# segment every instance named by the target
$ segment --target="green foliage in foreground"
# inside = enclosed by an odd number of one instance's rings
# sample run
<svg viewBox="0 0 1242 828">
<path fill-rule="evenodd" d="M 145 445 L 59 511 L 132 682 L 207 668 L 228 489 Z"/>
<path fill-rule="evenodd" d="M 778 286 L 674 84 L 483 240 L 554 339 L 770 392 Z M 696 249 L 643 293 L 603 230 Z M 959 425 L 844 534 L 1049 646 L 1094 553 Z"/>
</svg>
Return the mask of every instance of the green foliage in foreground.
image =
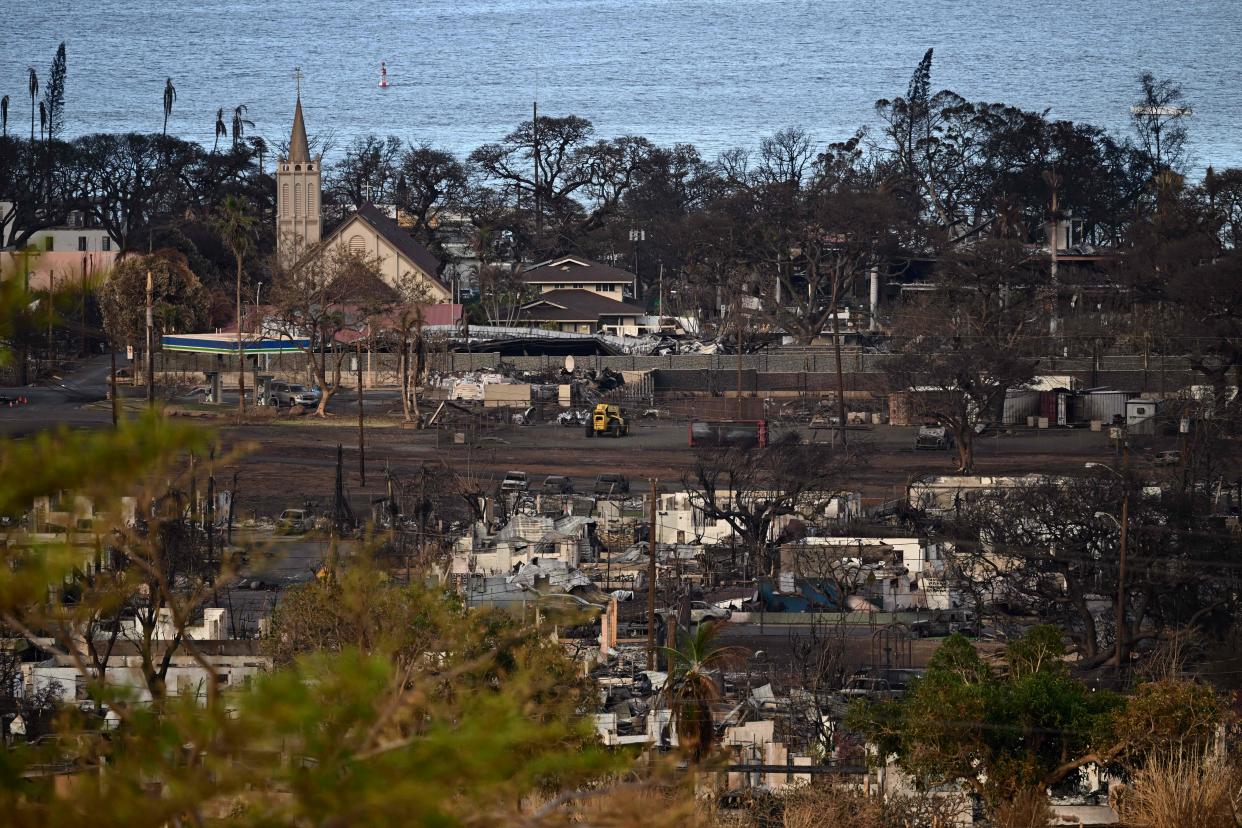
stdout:
<svg viewBox="0 0 1242 828">
<path fill-rule="evenodd" d="M 503 825 L 513 820 L 523 794 L 552 790 L 614 769 L 614 760 L 589 744 L 593 736 L 571 715 L 580 698 L 555 686 L 562 675 L 544 668 L 560 656 L 544 643 L 511 641 L 516 662 L 511 670 L 495 670 L 496 653 L 402 666 L 386 654 L 365 654 L 356 647 L 305 656 L 240 690 L 222 693 L 204 707 L 192 700 L 173 698 L 161 707 L 130 706 L 121 727 L 110 735 L 79 729 L 83 722 L 65 718 L 62 732 L 75 734 L 70 742 L 9 753 L 0 774 L 0 807 L 20 825 L 60 825 L 87 819 L 94 825 L 154 826 L 227 817 L 233 824 L 448 825 Z M 54 795 L 52 778 L 20 779 L 32 762 L 59 762 L 69 756 L 78 770 L 69 798 Z M 460 622 L 441 641 L 449 646 L 453 634 L 470 634 L 471 620 L 459 615 Z"/>
<path fill-rule="evenodd" d="M 1141 685 L 1132 697 L 1090 687 L 1068 673 L 1060 630 L 1041 625 L 1007 647 L 1003 669 L 990 666 L 962 634 L 949 637 L 931 659 L 927 672 L 901 701 L 855 704 L 846 725 L 869 736 L 883 756 L 896 756 L 898 764 L 924 786 L 964 783 L 995 806 L 1021 790 L 1042 789 L 1067 779 L 1093 761 L 1121 772 L 1140 766 L 1152 754 L 1174 750 L 1202 750 L 1224 713 L 1212 688 L 1173 679 Z"/>
<path fill-rule="evenodd" d="M 103 729 L 100 718 L 72 709 L 61 713 L 49 738 L 0 750 L 0 821 L 9 826 L 162 826 L 223 820 L 240 825 L 510 825 L 534 801 L 613 774 L 623 759 L 598 748 L 586 710 L 592 688 L 550 636 L 501 613 L 471 613 L 434 588 L 396 586 L 363 560 L 294 591 L 277 617 L 271 648 L 278 668 L 244 686 L 209 687 L 205 699 L 157 694 L 148 702 L 102 681 L 87 687 L 90 698 L 121 716 L 116 729 Z M 0 440 L 0 515 L 20 515 L 40 496 L 91 493 L 96 514 L 110 517 L 113 526 L 95 525 L 96 535 L 113 545 L 139 542 L 141 531 L 121 527 L 121 497 L 135 496 L 140 517 L 149 515 L 152 499 L 170 489 L 179 459 L 208 445 L 209 435 L 150 416 L 104 432 L 46 434 L 27 441 Z M 134 598 L 134 578 L 84 574 L 82 551 L 66 543 L 25 542 L 0 546 L 0 623 L 8 640 L 71 641 L 61 655 L 79 659 L 94 622 Z M 89 589 L 51 589 L 89 580 Z M 70 627 L 49 634 L 50 618 Z M 144 580 L 159 579 L 153 564 Z M 193 641 L 182 652 L 197 655 Z"/>
</svg>

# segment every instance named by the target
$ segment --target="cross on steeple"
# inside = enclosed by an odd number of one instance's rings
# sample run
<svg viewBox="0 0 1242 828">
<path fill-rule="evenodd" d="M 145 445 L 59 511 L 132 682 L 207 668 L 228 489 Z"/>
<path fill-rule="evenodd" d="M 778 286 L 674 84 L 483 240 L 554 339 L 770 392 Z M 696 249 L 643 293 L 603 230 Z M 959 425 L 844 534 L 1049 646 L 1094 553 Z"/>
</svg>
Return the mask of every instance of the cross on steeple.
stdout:
<svg viewBox="0 0 1242 828">
<path fill-rule="evenodd" d="M 297 94 L 300 98 L 300 89 L 303 76 L 303 73 L 299 65 L 295 69 L 293 74 L 296 82 Z"/>
</svg>

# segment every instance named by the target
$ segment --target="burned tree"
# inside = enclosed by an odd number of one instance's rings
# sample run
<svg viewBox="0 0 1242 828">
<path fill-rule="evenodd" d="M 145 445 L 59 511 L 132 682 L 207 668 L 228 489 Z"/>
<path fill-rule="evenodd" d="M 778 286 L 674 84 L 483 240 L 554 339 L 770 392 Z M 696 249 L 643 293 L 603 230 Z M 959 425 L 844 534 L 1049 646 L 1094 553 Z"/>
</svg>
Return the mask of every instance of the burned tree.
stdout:
<svg viewBox="0 0 1242 828">
<path fill-rule="evenodd" d="M 1037 333 L 1048 326 L 1041 324 L 1042 312 L 1036 299 L 1040 275 L 1019 244 L 1005 241 L 990 241 L 958 253 L 941 263 L 933 289 L 924 301 L 904 309 L 894 329 L 902 332 L 893 338 L 897 354 L 886 366 L 893 386 L 910 394 L 912 412 L 919 416 L 936 420 L 950 428 L 955 436 L 958 472 L 969 473 L 974 467 L 974 439 L 981 425 L 999 420 L 1007 390 L 1025 386 L 1033 379 L 1038 360 L 1033 355 L 1038 344 Z"/>
<path fill-rule="evenodd" d="M 796 434 L 787 434 L 762 448 L 738 447 L 700 451 L 692 471 L 682 478 L 693 508 L 700 510 L 706 520 L 723 521 L 730 526 L 746 559 L 746 568 L 758 575 L 774 574 L 777 563 L 774 553 L 778 519 L 785 517 L 811 518 L 821 513 L 831 500 L 842 493 L 844 472 L 860 463 L 861 453 L 840 451 L 821 444 L 803 443 Z"/>
<path fill-rule="evenodd" d="M 1020 615 L 1032 614 L 1067 631 L 1082 667 L 1095 667 L 1111 662 L 1119 650 L 1126 665 L 1135 649 L 1178 628 L 1217 625 L 1216 633 L 1224 633 L 1230 624 L 1237 593 L 1236 539 L 1185 507 L 1185 499 L 1170 486 L 1160 494 L 1131 474 L 1114 474 L 1103 469 L 1089 477 L 1038 479 L 963 503 L 945 523 L 950 570 L 960 589 L 975 593 L 982 605 Z M 1123 618 L 1121 647 L 1117 648 L 1117 617 Z M 1125 530 L 1124 577 L 1122 573 L 1122 526 Z"/>
<path fill-rule="evenodd" d="M 340 347 L 340 339 L 361 330 L 372 320 L 392 306 L 396 298 L 393 290 L 381 278 L 378 263 L 370 258 L 341 249 L 330 251 L 315 248 L 292 265 L 277 272 L 271 300 L 275 308 L 270 324 L 285 338 L 297 343 L 306 356 L 311 375 L 322 392 L 316 414 L 325 417 L 328 401 L 341 387 L 341 368 L 347 348 Z"/>
</svg>

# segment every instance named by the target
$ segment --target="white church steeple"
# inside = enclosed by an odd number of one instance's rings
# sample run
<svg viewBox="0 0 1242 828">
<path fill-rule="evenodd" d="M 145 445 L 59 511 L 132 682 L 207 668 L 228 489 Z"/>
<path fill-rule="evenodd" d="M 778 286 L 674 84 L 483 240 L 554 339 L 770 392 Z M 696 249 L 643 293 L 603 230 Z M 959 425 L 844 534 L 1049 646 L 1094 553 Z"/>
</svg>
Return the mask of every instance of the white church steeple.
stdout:
<svg viewBox="0 0 1242 828">
<path fill-rule="evenodd" d="M 300 97 L 301 71 L 299 67 L 295 72 L 298 89 L 293 124 L 287 157 L 279 160 L 277 166 L 277 244 L 278 258 L 286 264 L 297 258 L 302 252 L 319 243 L 322 231 L 321 208 L 321 180 L 320 159 L 310 157 Z"/>
</svg>

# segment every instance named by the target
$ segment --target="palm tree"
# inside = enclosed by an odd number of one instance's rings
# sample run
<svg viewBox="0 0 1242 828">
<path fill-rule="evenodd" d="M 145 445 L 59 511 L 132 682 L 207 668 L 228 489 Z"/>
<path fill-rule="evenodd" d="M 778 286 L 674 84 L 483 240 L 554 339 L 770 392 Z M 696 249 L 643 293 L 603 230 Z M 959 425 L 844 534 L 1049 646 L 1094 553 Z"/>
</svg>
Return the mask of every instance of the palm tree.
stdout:
<svg viewBox="0 0 1242 828">
<path fill-rule="evenodd" d="M 45 140 L 45 133 L 47 125 L 48 114 L 45 102 L 40 101 L 38 106 L 40 131 L 40 140 Z"/>
<path fill-rule="evenodd" d="M 166 80 L 163 96 L 163 108 L 164 114 L 163 133 L 166 137 L 168 120 L 177 97 L 176 89 L 169 76 Z"/>
<path fill-rule="evenodd" d="M 8 95 L 4 95 L 0 100 L 0 122 L 2 122 L 3 132 L 3 136 L 7 138 L 7 127 L 10 99 Z"/>
<path fill-rule="evenodd" d="M 245 362 L 242 347 L 243 320 L 242 315 L 242 277 L 244 260 L 254 247 L 257 222 L 250 204 L 246 199 L 229 194 L 221 204 L 214 223 L 225 245 L 235 257 L 236 271 L 237 346 L 239 358 L 239 415 L 245 415 Z"/>
<path fill-rule="evenodd" d="M 254 128 L 254 123 L 244 117 L 247 111 L 246 105 L 242 104 L 234 108 L 232 122 L 232 140 L 234 148 L 238 147 L 243 136 L 245 127 Z"/>
<path fill-rule="evenodd" d="M 31 141 L 33 144 L 34 138 L 35 114 L 35 101 L 39 91 L 39 81 L 37 73 L 34 67 L 28 67 L 28 89 L 31 101 Z"/>
<path fill-rule="evenodd" d="M 217 116 L 215 126 L 215 141 L 213 145 L 213 154 L 217 151 L 219 139 L 228 135 L 228 131 L 223 116 L 223 108 L 217 109 Z"/>
<path fill-rule="evenodd" d="M 715 641 L 722 624 L 711 622 L 699 623 L 693 633 L 679 632 L 677 648 L 660 648 L 669 660 L 669 677 L 663 691 L 673 710 L 674 721 L 682 750 L 688 753 L 691 762 L 698 763 L 710 753 L 715 739 L 715 729 L 710 705 L 721 697 L 721 686 L 712 674 L 725 668 L 739 655 L 736 648 L 720 645 Z"/>
</svg>

